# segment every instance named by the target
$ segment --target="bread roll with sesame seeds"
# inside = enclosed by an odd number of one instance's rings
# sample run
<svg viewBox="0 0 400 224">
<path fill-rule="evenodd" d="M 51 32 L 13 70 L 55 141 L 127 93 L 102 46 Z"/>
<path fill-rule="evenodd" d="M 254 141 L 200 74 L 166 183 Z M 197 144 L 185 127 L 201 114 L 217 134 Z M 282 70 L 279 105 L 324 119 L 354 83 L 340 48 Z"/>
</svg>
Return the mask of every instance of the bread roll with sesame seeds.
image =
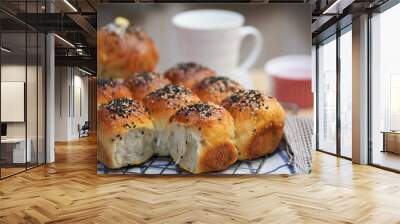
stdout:
<svg viewBox="0 0 400 224">
<path fill-rule="evenodd" d="M 216 104 L 221 104 L 222 100 L 234 93 L 240 90 L 245 89 L 240 84 L 226 77 L 220 76 L 213 77 L 208 77 L 204 79 L 198 83 L 194 86 L 193 91 L 202 101 L 207 102 L 212 102 Z"/>
<path fill-rule="evenodd" d="M 215 76 L 215 72 L 208 68 L 204 66 L 191 62 L 189 62 L 185 63 L 180 63 L 166 71 L 163 76 L 170 80 L 173 84 L 180 85 L 190 89 L 196 84 L 202 80 L 207 77 Z"/>
<path fill-rule="evenodd" d="M 154 133 L 154 126 L 148 114 L 142 105 L 136 101 L 129 99 L 115 99 L 108 104 L 102 105 L 98 108 L 98 124 L 97 141 L 98 149 L 97 153 L 99 161 L 103 162 L 108 168 L 119 168 L 142 163 L 148 160 L 153 154 L 152 145 Z"/>
<path fill-rule="evenodd" d="M 267 96 L 256 90 L 242 90 L 233 94 L 225 99 L 222 104 L 230 113 L 234 119 L 235 127 L 236 144 L 238 152 L 238 160 L 247 160 L 257 158 L 273 152 L 278 146 L 283 135 L 283 131 L 285 118 L 285 111 L 277 100 L 273 97 Z"/>
<path fill-rule="evenodd" d="M 125 84 L 131 91 L 133 99 L 134 99 L 141 102 L 145 96 L 152 92 L 165 86 L 166 85 L 170 84 L 170 81 L 157 73 L 151 72 L 141 72 L 137 73 L 130 74 L 129 77 L 125 80 Z"/>
<path fill-rule="evenodd" d="M 132 98 L 131 91 L 124 84 L 122 79 L 98 79 L 97 82 L 97 106 L 99 106 L 103 104 L 107 104 L 114 99 L 123 98 Z"/>
<path fill-rule="evenodd" d="M 182 108 L 175 113 L 170 119 L 170 123 L 167 128 L 170 154 L 174 161 L 183 169 L 195 174 L 207 172 L 225 170 L 237 160 L 237 151 L 235 146 L 234 133 L 234 122 L 229 112 L 222 107 L 211 103 L 197 103 Z"/>
<path fill-rule="evenodd" d="M 165 156 L 169 155 L 168 141 L 165 130 L 166 127 L 170 118 L 176 111 L 185 106 L 199 102 L 201 101 L 197 96 L 192 93 L 192 91 L 182 86 L 181 86 L 171 84 L 166 86 L 151 93 L 144 98 L 143 102 L 150 115 L 154 122 L 156 133 L 154 148 L 155 153 L 161 156 Z"/>
<path fill-rule="evenodd" d="M 98 74 L 104 77 L 124 78 L 128 75 L 134 72 L 149 71 L 154 71 L 155 68 L 159 60 L 159 56 L 158 51 L 153 40 L 140 28 L 131 24 L 128 20 L 118 17 L 115 21 L 99 29 L 97 33 L 97 52 Z"/>
</svg>

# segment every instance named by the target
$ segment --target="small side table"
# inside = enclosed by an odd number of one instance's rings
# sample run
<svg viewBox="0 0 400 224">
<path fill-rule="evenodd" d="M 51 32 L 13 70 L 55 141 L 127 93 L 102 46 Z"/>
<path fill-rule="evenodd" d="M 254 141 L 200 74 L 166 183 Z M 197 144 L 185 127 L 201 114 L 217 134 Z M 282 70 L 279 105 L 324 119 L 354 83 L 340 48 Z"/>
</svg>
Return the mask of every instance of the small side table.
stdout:
<svg viewBox="0 0 400 224">
<path fill-rule="evenodd" d="M 383 148 L 382 152 L 389 152 L 393 153 L 400 154 L 400 131 L 384 131 L 380 132 L 383 134 Z"/>
</svg>

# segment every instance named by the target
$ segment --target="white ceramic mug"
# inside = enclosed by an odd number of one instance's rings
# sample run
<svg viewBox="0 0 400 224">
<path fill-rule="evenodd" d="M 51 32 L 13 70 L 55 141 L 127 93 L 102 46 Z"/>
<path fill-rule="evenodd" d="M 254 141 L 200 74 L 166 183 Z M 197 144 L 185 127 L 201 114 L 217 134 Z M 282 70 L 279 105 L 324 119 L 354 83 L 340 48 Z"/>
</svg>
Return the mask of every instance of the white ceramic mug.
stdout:
<svg viewBox="0 0 400 224">
<path fill-rule="evenodd" d="M 218 72 L 218 74 L 230 77 L 240 82 L 247 87 L 251 87 L 251 83 L 249 77 L 247 77 L 248 70 L 253 66 L 261 52 L 263 41 L 262 35 L 255 27 L 249 26 L 243 26 L 245 20 L 242 15 L 234 11 L 206 9 L 182 12 L 174 16 L 172 20 L 177 32 L 178 46 L 178 55 L 180 61 L 193 61 L 204 65 Z M 245 60 L 239 64 L 240 48 L 242 41 L 246 36 L 253 36 L 255 41 L 253 48 Z"/>
</svg>

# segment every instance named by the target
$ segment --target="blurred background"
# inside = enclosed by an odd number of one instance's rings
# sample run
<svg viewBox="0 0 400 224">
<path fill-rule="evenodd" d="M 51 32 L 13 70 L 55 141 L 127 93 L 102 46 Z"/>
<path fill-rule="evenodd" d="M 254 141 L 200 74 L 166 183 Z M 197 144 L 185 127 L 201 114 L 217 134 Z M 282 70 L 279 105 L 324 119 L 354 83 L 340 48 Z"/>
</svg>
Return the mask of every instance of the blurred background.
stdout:
<svg viewBox="0 0 400 224">
<path fill-rule="evenodd" d="M 249 25 L 254 26 L 260 30 L 264 38 L 264 48 L 256 64 L 255 69 L 263 69 L 265 63 L 269 60 L 276 57 L 284 55 L 303 54 L 311 55 L 311 29 L 310 25 L 311 15 L 311 9 L 309 5 L 303 4 L 278 4 L 270 5 L 264 4 L 260 5 L 240 4 L 170 4 L 114 4 L 101 4 L 98 10 L 98 26 L 101 27 L 113 21 L 116 17 L 121 16 L 128 18 L 133 23 L 143 28 L 152 38 L 156 43 L 160 53 L 160 59 L 159 69 L 163 71 L 176 63 L 176 52 L 177 44 L 173 25 L 171 21 L 172 17 L 180 12 L 195 9 L 222 9 L 235 11 L 245 16 L 245 25 Z M 245 41 L 241 52 L 242 58 L 246 57 L 248 52 L 251 47 L 251 41 Z"/>
<path fill-rule="evenodd" d="M 262 34 L 264 43 L 261 53 L 256 62 L 249 72 L 254 88 L 261 89 L 269 94 L 274 95 L 283 103 L 288 103 L 289 107 L 293 106 L 312 111 L 311 72 L 311 65 L 310 61 L 311 53 L 311 6 L 306 4 L 275 4 L 269 5 L 263 4 L 180 4 L 101 4 L 98 9 L 98 29 L 113 21 L 116 17 L 121 16 L 128 18 L 132 23 L 141 27 L 148 33 L 155 42 L 160 54 L 159 72 L 163 72 L 170 67 L 178 63 L 178 46 L 177 35 L 171 20 L 174 15 L 184 11 L 196 9 L 221 9 L 235 11 L 245 16 L 245 24 L 256 27 Z M 240 52 L 240 63 L 246 58 L 253 46 L 253 40 L 243 40 Z"/>
</svg>

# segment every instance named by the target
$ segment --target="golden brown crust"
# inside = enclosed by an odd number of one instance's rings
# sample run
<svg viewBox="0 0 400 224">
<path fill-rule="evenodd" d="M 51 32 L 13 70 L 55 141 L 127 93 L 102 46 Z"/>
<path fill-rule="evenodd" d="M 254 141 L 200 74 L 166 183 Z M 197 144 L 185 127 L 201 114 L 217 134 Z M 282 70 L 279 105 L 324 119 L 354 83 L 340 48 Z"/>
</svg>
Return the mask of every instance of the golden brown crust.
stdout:
<svg viewBox="0 0 400 224">
<path fill-rule="evenodd" d="M 121 79 L 98 79 L 97 84 L 97 106 L 99 106 L 103 104 L 107 104 L 113 100 L 115 99 L 122 98 L 132 98 L 131 91 L 126 87 Z"/>
<path fill-rule="evenodd" d="M 235 127 L 236 145 L 239 153 L 238 158 L 240 160 L 253 159 L 273 152 L 278 145 L 283 135 L 283 130 L 285 118 L 285 113 L 282 107 L 274 97 L 267 96 L 256 90 L 244 90 L 236 93 L 225 99 L 222 104 L 231 114 L 235 123 Z"/>
<path fill-rule="evenodd" d="M 211 103 L 198 103 L 192 104 L 187 106 L 180 109 L 172 116 L 171 116 L 170 120 L 184 125 L 187 127 L 196 128 L 203 134 L 208 134 L 208 132 L 217 132 L 220 130 L 216 130 L 215 127 L 222 127 L 221 132 L 224 133 L 223 126 L 227 125 L 232 122 L 232 119 L 228 112 L 222 107 Z"/>
<path fill-rule="evenodd" d="M 100 126 L 98 131 L 114 139 L 120 138 L 124 134 L 132 128 L 153 128 L 152 122 L 148 114 L 145 109 L 140 103 L 130 99 L 116 99 L 109 103 L 110 104 L 103 105 L 98 108 L 98 121 Z"/>
<path fill-rule="evenodd" d="M 134 72 L 149 71 L 153 71 L 158 63 L 159 57 L 156 47 L 152 39 L 147 34 L 137 27 L 132 26 L 125 28 L 112 23 L 98 31 L 97 36 L 97 59 L 99 67 L 99 75 L 111 77 L 123 77 Z"/>
<path fill-rule="evenodd" d="M 147 95 L 143 100 L 144 105 L 154 120 L 161 119 L 168 120 L 176 111 L 185 106 L 199 102 L 201 101 L 197 96 L 192 93 L 192 91 L 182 86 L 178 86 L 176 85 L 170 84 Z"/>
<path fill-rule="evenodd" d="M 97 140 L 98 148 L 97 150 L 98 160 L 104 163 L 108 168 L 120 168 L 121 164 L 116 159 L 116 141 L 121 140 L 128 131 L 138 128 L 153 130 L 153 124 L 149 116 L 142 105 L 134 100 L 126 99 L 117 99 L 112 101 L 108 104 L 102 105 L 98 108 L 98 125 Z M 132 164 L 136 163 L 132 160 Z"/>
<path fill-rule="evenodd" d="M 219 171 L 224 170 L 231 165 L 236 162 L 237 158 L 237 151 L 235 146 L 233 142 L 229 141 L 221 144 L 215 147 L 206 149 L 202 151 L 199 156 L 198 161 L 198 165 L 197 172 L 200 173 L 214 171 Z"/>
<path fill-rule="evenodd" d="M 270 153 L 274 152 L 275 150 L 278 146 L 283 135 L 283 126 L 279 127 L 275 126 L 270 126 L 272 127 L 265 128 L 260 131 L 257 131 L 252 140 L 250 141 L 251 143 L 247 152 L 247 158 L 245 159 L 254 159 Z"/>
<path fill-rule="evenodd" d="M 175 122 L 197 131 L 201 134 L 202 139 L 201 144 L 201 148 L 198 153 L 197 167 L 194 173 L 199 173 L 223 170 L 227 168 L 237 160 L 237 152 L 234 139 L 234 125 L 233 120 L 229 112 L 222 107 L 211 103 L 197 103 L 185 107 L 179 110 L 171 117 L 170 121 Z"/>
<path fill-rule="evenodd" d="M 131 90 L 132 95 L 133 99 L 137 100 L 138 101 L 142 101 L 144 97 L 150 93 L 167 85 L 171 82 L 157 73 L 151 72 L 137 72 L 139 73 L 134 73 L 128 76 L 128 77 L 125 81 L 126 86 Z"/>
<path fill-rule="evenodd" d="M 216 104 L 221 104 L 222 100 L 234 93 L 244 89 L 240 84 L 226 77 L 218 76 L 213 77 L 208 77 L 204 79 L 198 83 L 194 86 L 193 91 L 202 101 L 207 102 L 212 102 Z"/>
<path fill-rule="evenodd" d="M 170 80 L 173 84 L 180 85 L 190 89 L 196 84 L 202 80 L 207 77 L 215 76 L 215 72 L 210 69 L 206 67 L 192 62 L 187 62 L 189 63 L 180 63 L 174 67 L 171 68 L 164 73 L 164 77 L 165 77 Z"/>
</svg>

